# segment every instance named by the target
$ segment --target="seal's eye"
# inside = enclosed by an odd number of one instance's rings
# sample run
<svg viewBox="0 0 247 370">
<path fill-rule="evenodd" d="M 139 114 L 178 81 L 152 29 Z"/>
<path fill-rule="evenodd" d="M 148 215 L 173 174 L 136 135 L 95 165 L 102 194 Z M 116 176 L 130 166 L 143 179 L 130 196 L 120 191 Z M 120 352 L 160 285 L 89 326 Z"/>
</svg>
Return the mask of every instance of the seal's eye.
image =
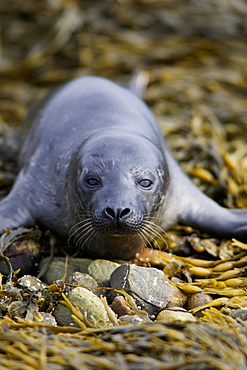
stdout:
<svg viewBox="0 0 247 370">
<path fill-rule="evenodd" d="M 99 185 L 100 185 L 100 180 L 93 178 L 89 178 L 86 180 L 86 184 L 91 187 L 95 187 Z"/>
<path fill-rule="evenodd" d="M 151 180 L 147 179 L 143 179 L 139 181 L 139 185 L 143 188 L 146 188 L 147 189 L 152 187 L 153 183 Z"/>
</svg>

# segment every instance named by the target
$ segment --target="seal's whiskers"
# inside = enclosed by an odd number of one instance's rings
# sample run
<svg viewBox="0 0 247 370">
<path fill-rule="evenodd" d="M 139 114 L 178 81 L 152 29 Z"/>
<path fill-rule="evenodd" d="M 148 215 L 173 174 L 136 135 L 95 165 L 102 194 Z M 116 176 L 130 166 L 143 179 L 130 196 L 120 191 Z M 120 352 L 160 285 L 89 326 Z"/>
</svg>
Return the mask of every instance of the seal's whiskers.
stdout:
<svg viewBox="0 0 247 370">
<path fill-rule="evenodd" d="M 163 228 L 155 224 L 154 222 L 145 220 L 146 222 L 144 226 L 143 231 L 149 236 L 150 240 L 151 241 L 152 241 L 157 238 L 162 240 L 165 244 L 167 248 L 168 245 L 167 241 L 162 235 L 163 232 L 166 236 L 167 235 Z"/>
<path fill-rule="evenodd" d="M 149 240 L 150 237 L 148 233 L 146 233 L 144 229 L 142 230 L 138 233 L 138 235 L 143 243 L 145 245 L 143 246 L 147 246 L 152 240 Z"/>
<path fill-rule="evenodd" d="M 89 239 L 90 241 L 88 246 L 89 248 L 90 244 L 97 234 L 97 231 L 93 230 L 93 228 L 91 228 L 87 233 L 82 235 L 80 239 L 78 241 L 78 245 L 80 246 L 81 250 L 83 249 L 85 245 L 88 241 Z M 87 234 L 89 234 L 82 244 L 81 243 L 82 239 L 86 237 Z M 89 232 L 93 231 L 92 232 L 92 233 Z"/>
<path fill-rule="evenodd" d="M 71 228 L 69 232 L 68 244 L 70 245 L 70 242 L 73 237 L 82 229 L 84 232 L 84 229 L 90 225 L 91 225 L 91 218 L 85 218 L 87 219 L 81 220 L 71 227 Z"/>
<path fill-rule="evenodd" d="M 145 226 L 152 234 L 166 243 L 166 241 L 164 237 L 162 236 L 161 232 L 163 233 L 165 233 L 166 234 L 162 228 L 155 224 L 149 221 L 150 222 L 147 222 Z M 161 231 L 160 233 L 159 228 Z"/>
<path fill-rule="evenodd" d="M 74 241 L 76 244 L 77 246 L 78 241 L 82 234 L 83 235 L 87 235 L 89 231 L 94 230 L 91 224 L 90 224 L 85 227 L 80 227 L 77 231 L 78 234 L 74 237 Z"/>
</svg>

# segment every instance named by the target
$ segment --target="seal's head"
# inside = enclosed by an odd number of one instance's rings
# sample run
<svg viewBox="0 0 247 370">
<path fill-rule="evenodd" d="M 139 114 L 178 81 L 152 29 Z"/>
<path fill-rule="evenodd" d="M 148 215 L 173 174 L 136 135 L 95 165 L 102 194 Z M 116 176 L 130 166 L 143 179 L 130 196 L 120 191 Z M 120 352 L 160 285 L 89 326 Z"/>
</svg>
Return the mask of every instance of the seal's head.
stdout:
<svg viewBox="0 0 247 370">
<path fill-rule="evenodd" d="M 168 170 L 162 153 L 159 148 L 147 139 L 143 137 L 127 134 L 114 133 L 108 134 L 100 134 L 91 136 L 83 145 L 72 162 L 69 174 L 70 188 L 74 188 L 72 196 L 77 198 L 72 202 L 79 207 L 75 210 L 74 223 L 70 233 L 75 243 L 92 255 L 100 255 L 109 258 L 118 258 L 129 259 L 160 234 L 161 229 L 155 222 L 162 202 L 166 193 L 169 181 Z"/>
</svg>

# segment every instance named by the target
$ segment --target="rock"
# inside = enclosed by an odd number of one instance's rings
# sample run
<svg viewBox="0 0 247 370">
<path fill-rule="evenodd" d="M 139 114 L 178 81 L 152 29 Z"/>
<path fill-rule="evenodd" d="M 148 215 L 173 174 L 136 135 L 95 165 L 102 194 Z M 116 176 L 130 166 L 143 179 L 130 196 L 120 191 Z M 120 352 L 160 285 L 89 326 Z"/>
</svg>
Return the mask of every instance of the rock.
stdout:
<svg viewBox="0 0 247 370">
<path fill-rule="evenodd" d="M 8 257 L 14 271 L 20 269 L 21 269 L 21 274 L 24 274 L 30 272 L 34 265 L 35 261 L 39 259 L 40 253 L 40 246 L 37 242 L 30 240 L 26 240 L 22 241 L 17 241 L 12 243 L 8 249 L 4 252 L 4 256 Z M 8 275 L 9 273 L 7 265 L 2 261 L 0 261 L 0 272 L 4 275 Z"/>
<path fill-rule="evenodd" d="M 247 306 L 246 308 L 242 308 L 234 310 L 234 311 L 229 315 L 235 319 L 240 319 L 244 321 L 246 321 L 247 319 Z"/>
<path fill-rule="evenodd" d="M 42 281 L 35 277 L 30 275 L 24 275 L 24 276 L 18 279 L 17 282 L 17 286 L 20 285 L 27 288 L 32 292 L 44 290 L 46 287 L 47 289 L 47 284 L 43 283 Z"/>
<path fill-rule="evenodd" d="M 155 268 L 149 268 L 137 266 L 136 265 L 124 264 L 116 269 L 111 276 L 110 283 L 112 288 L 119 289 L 127 289 L 127 293 L 131 295 L 135 298 L 137 305 L 148 312 L 151 315 L 159 312 L 161 308 L 165 308 L 172 294 L 172 287 L 167 280 L 163 272 Z"/>
<path fill-rule="evenodd" d="M 110 306 L 113 311 L 118 315 L 118 317 L 126 315 L 133 315 L 134 313 L 132 309 L 129 306 L 125 300 L 123 296 L 119 296 L 115 297 L 111 305 Z"/>
<path fill-rule="evenodd" d="M 184 306 L 187 302 L 188 299 L 186 294 L 181 290 L 175 286 L 172 286 L 172 294 L 167 304 L 166 308 L 179 307 L 184 307 Z"/>
<path fill-rule="evenodd" d="M 198 320 L 191 314 L 187 312 L 184 312 L 172 310 L 162 310 L 158 315 L 155 321 L 169 322 L 169 323 L 173 322 L 177 322 L 177 321 L 181 322 L 185 322 L 189 321 L 194 322 Z"/>
<path fill-rule="evenodd" d="M 57 280 L 61 280 L 64 276 L 66 272 L 66 277 L 65 281 L 68 282 L 69 279 L 72 274 L 77 271 L 85 273 L 88 273 L 88 266 L 91 262 L 92 260 L 91 259 L 77 258 L 69 258 L 67 269 L 66 268 L 65 257 L 55 257 L 50 265 L 45 272 L 42 277 L 42 280 L 48 284 L 48 285 L 52 284 L 52 283 Z M 39 269 L 42 270 L 42 268 L 46 265 L 49 260 L 49 257 L 42 259 L 39 264 Z"/>
<path fill-rule="evenodd" d="M 143 322 L 143 320 L 139 316 L 135 314 L 136 315 L 124 315 L 119 318 L 119 321 L 123 323 L 130 324 L 142 324 Z"/>
<path fill-rule="evenodd" d="M 57 323 L 55 317 L 49 313 L 43 312 L 39 312 L 40 316 L 43 318 L 41 322 L 42 324 L 46 324 L 54 326 L 57 326 Z"/>
<path fill-rule="evenodd" d="M 99 286 L 105 287 L 109 287 L 110 285 L 110 277 L 114 270 L 120 266 L 121 266 L 119 263 L 113 262 L 106 260 L 101 259 L 97 259 L 90 263 L 88 267 L 88 271 L 91 276 L 96 280 Z"/>
<path fill-rule="evenodd" d="M 197 307 L 204 305 L 212 301 L 212 297 L 210 295 L 201 293 L 194 293 L 189 297 L 187 306 L 188 310 L 190 310 Z"/>
<path fill-rule="evenodd" d="M 95 279 L 94 279 L 88 274 L 76 271 L 72 275 L 68 280 L 68 283 L 71 284 L 86 288 L 87 289 L 91 291 L 95 294 L 99 296 L 100 296 L 102 290 L 100 289 L 92 289 L 99 286 L 98 285 Z"/>
<path fill-rule="evenodd" d="M 100 298 L 87 289 L 80 287 L 78 287 L 71 290 L 68 295 L 68 299 L 74 307 L 78 307 L 81 312 L 85 316 L 91 327 L 105 326 L 109 325 L 109 321 L 108 316 L 103 303 Z M 72 313 L 68 307 L 60 303 L 59 304 L 54 311 L 54 315 L 57 321 L 58 325 L 63 326 L 73 326 L 78 327 L 71 317 Z"/>
</svg>

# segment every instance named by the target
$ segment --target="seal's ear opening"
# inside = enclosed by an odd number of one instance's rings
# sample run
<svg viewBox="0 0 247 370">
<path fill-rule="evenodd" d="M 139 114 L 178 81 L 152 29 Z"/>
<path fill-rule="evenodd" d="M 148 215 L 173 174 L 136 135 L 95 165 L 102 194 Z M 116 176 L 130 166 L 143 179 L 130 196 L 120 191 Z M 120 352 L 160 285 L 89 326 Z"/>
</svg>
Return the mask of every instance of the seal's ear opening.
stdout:
<svg viewBox="0 0 247 370">
<path fill-rule="evenodd" d="M 137 70 L 133 73 L 129 86 L 130 90 L 138 97 L 142 99 L 144 97 L 149 80 L 149 74 L 146 72 L 142 70 Z"/>
<path fill-rule="evenodd" d="M 124 82 L 116 81 L 116 82 L 119 86 L 124 88 L 130 91 L 136 96 L 142 100 L 146 92 L 147 87 L 149 80 L 149 75 L 146 71 L 137 69 L 139 70 L 134 71 L 129 82 L 128 81 Z"/>
</svg>

